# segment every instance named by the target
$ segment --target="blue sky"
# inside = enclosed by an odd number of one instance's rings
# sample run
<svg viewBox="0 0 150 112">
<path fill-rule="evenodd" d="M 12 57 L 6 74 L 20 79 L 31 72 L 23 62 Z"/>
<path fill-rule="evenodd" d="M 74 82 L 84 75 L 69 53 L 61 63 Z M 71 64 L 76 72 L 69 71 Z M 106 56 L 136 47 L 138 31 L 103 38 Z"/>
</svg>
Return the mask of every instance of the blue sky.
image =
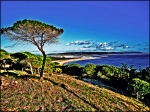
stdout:
<svg viewBox="0 0 150 112">
<path fill-rule="evenodd" d="M 1 27 L 8 27 L 13 25 L 17 20 L 30 19 L 38 20 L 57 27 L 64 29 L 64 33 L 59 37 L 59 44 L 48 46 L 46 44 L 45 49 L 46 53 L 54 52 L 75 51 L 136 51 L 149 52 L 149 1 L 49 1 L 51 2 L 45 1 L 2 1 L 1 4 Z M 32 45 L 21 45 L 11 48 L 6 46 L 12 45 L 14 42 L 10 42 L 2 36 L 1 39 L 1 48 L 2 48 L 10 52 L 29 51 L 39 51 L 36 47 Z"/>
</svg>

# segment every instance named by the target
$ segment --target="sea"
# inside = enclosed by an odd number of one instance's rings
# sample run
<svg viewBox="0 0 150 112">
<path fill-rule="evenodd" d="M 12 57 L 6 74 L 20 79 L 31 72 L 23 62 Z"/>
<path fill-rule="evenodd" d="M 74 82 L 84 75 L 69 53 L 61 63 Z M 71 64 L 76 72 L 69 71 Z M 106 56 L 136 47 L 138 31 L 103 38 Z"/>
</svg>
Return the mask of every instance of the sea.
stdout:
<svg viewBox="0 0 150 112">
<path fill-rule="evenodd" d="M 106 65 L 111 65 L 119 67 L 123 66 L 122 65 L 122 63 L 127 64 L 127 65 L 129 68 L 132 64 L 134 68 L 138 71 L 139 71 L 139 67 L 143 68 L 144 70 L 145 68 L 150 66 L 150 54 L 148 53 L 129 53 L 127 54 L 111 54 L 97 57 L 93 59 L 87 60 L 76 61 L 67 63 L 68 64 L 72 64 L 74 63 L 82 65 L 80 66 L 85 66 L 87 64 L 91 63 L 97 65 L 101 64 Z"/>
</svg>

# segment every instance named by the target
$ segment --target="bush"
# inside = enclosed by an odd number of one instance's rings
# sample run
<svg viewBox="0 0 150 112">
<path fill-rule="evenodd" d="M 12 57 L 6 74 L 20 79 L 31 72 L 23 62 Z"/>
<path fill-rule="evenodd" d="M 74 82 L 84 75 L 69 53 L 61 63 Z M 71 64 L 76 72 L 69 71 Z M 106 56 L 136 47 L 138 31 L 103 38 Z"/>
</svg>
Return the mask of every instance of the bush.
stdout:
<svg viewBox="0 0 150 112">
<path fill-rule="evenodd" d="M 27 67 L 27 65 L 25 64 L 17 63 L 13 63 L 11 67 L 16 70 L 23 70 L 21 69 Z"/>
<path fill-rule="evenodd" d="M 142 77 L 142 80 L 144 80 L 150 83 L 150 67 L 146 67 L 148 68 L 142 70 L 141 73 Z"/>
<path fill-rule="evenodd" d="M 97 77 L 103 80 L 110 80 L 110 78 L 109 78 L 105 75 L 101 74 L 103 73 L 99 71 L 97 73 Z"/>
<path fill-rule="evenodd" d="M 54 71 L 54 73 L 59 74 L 63 73 L 62 72 L 62 69 L 60 68 L 55 68 Z"/>
<path fill-rule="evenodd" d="M 98 77 L 102 77 L 100 78 L 104 77 L 104 79 L 113 79 L 116 75 L 117 73 L 118 75 L 119 70 L 120 69 L 115 66 L 105 65 L 97 65 L 96 68 L 96 73 Z M 100 76 L 101 75 L 98 76 L 98 74 L 100 71 L 102 75 Z"/>
<path fill-rule="evenodd" d="M 44 70 L 45 73 L 52 74 L 53 72 L 53 68 L 51 67 L 45 67 Z"/>
<path fill-rule="evenodd" d="M 102 67 L 106 65 L 97 65 L 95 69 L 95 71 L 97 74 L 100 70 L 100 73 L 102 71 Z"/>
<path fill-rule="evenodd" d="M 24 76 L 28 73 L 18 70 L 14 70 L 13 72 L 15 73 L 19 76 Z"/>
<path fill-rule="evenodd" d="M 97 74 L 97 76 L 101 78 L 102 76 L 102 72 L 98 71 Z"/>
<path fill-rule="evenodd" d="M 86 76 L 93 77 L 94 77 L 96 66 L 93 64 L 88 64 L 84 67 L 83 72 L 84 73 L 88 75 Z"/>
<path fill-rule="evenodd" d="M 82 66 L 81 66 L 78 64 L 68 64 L 70 65 L 66 65 L 65 68 L 64 72 L 67 74 L 72 75 L 76 75 L 80 76 L 82 73 Z"/>
<path fill-rule="evenodd" d="M 51 62 L 50 64 L 54 67 L 59 66 L 61 65 L 57 62 Z"/>
<path fill-rule="evenodd" d="M 129 83 L 130 90 L 132 94 L 132 95 L 136 96 L 137 100 L 138 98 L 142 99 L 145 98 L 143 96 L 150 93 L 150 83 L 147 82 L 143 80 L 140 80 L 139 78 L 135 78 L 130 82 L 132 83 Z"/>
<path fill-rule="evenodd" d="M 110 77 L 111 77 L 118 73 L 119 69 L 117 67 L 113 66 L 103 66 L 102 69 L 102 73 L 107 76 Z"/>
<path fill-rule="evenodd" d="M 110 75 L 111 73 L 108 67 L 107 66 L 103 66 L 102 69 L 102 73 L 105 75 Z"/>
</svg>

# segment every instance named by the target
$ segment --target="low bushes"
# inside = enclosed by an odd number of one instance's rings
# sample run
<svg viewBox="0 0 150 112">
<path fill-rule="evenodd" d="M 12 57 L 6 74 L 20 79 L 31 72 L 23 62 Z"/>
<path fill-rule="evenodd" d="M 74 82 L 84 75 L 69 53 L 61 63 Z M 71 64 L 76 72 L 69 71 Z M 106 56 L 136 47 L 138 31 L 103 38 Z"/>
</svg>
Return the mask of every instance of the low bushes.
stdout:
<svg viewBox="0 0 150 112">
<path fill-rule="evenodd" d="M 85 74 L 85 76 L 92 77 L 96 76 L 95 75 L 95 70 L 96 66 L 93 64 L 87 64 L 83 69 L 83 74 Z"/>
<path fill-rule="evenodd" d="M 62 72 L 62 69 L 60 68 L 55 68 L 54 71 L 54 73 L 59 74 L 63 73 Z"/>
<path fill-rule="evenodd" d="M 129 93 L 137 98 L 141 100 L 141 99 L 145 99 L 147 94 L 150 94 L 150 86 L 149 82 L 150 78 L 150 67 L 145 68 L 147 69 L 141 69 L 138 73 L 134 67 L 132 66 L 128 67 L 127 64 L 122 64 L 122 67 L 119 68 L 114 66 L 106 65 L 99 65 L 95 66 L 94 64 L 88 64 L 84 67 L 79 66 L 81 65 L 75 64 L 71 64 L 69 65 L 64 66 L 63 72 L 67 73 L 65 74 L 81 76 L 80 78 L 81 80 L 83 76 L 85 76 L 90 78 L 94 78 L 99 79 L 103 81 L 107 82 L 116 88 L 123 90 Z"/>
<path fill-rule="evenodd" d="M 78 64 L 68 64 L 70 65 L 66 65 L 64 69 L 64 73 L 71 75 L 76 75 L 80 76 L 82 73 L 82 68 L 83 70 L 82 66 L 81 66 Z"/>
<path fill-rule="evenodd" d="M 96 76 L 101 79 L 106 80 L 111 80 L 111 78 L 115 76 L 115 73 L 116 75 L 119 71 L 119 69 L 117 67 L 108 65 L 97 65 L 96 68 Z"/>
<path fill-rule="evenodd" d="M 150 94 L 150 83 L 147 82 L 143 80 L 141 80 L 138 78 L 134 78 L 129 84 L 130 90 L 132 94 L 132 95 L 136 96 L 137 99 L 140 99 L 138 98 L 143 99 L 144 97 L 143 96 L 147 95 L 145 94 Z"/>
</svg>

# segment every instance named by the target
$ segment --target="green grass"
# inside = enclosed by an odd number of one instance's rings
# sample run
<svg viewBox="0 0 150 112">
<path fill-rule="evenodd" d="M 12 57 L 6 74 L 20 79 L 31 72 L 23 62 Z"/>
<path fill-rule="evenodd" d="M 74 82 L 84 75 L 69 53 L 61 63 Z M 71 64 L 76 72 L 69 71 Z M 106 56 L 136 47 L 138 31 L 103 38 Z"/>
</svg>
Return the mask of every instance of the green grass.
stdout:
<svg viewBox="0 0 150 112">
<path fill-rule="evenodd" d="M 3 75 L 6 73 L 1 73 L 2 86 L 1 87 L 1 111 L 35 111 L 39 110 L 44 111 L 94 111 L 98 110 L 107 111 L 149 111 L 150 109 L 150 108 L 146 106 L 141 102 L 135 99 L 127 97 L 123 95 L 114 92 L 110 90 L 89 84 L 80 80 L 78 80 L 70 76 L 66 75 L 56 76 L 58 75 L 52 75 L 48 77 L 44 77 L 42 81 L 38 79 L 38 77 L 37 76 L 33 77 L 29 76 L 24 77 L 12 75 Z"/>
</svg>

